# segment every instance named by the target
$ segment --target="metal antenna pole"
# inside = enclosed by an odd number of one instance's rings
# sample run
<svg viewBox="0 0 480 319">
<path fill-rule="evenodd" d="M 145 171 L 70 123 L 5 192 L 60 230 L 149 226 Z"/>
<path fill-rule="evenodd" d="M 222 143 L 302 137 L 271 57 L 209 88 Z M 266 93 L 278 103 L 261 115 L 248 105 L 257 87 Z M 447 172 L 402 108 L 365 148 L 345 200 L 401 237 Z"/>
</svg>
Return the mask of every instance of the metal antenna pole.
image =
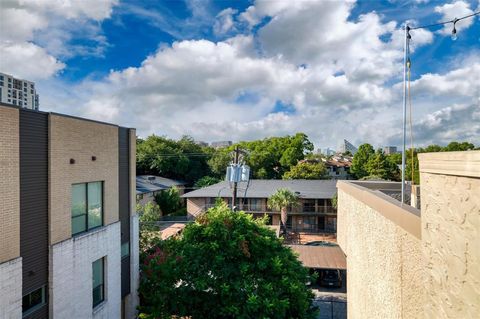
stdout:
<svg viewBox="0 0 480 319">
<path fill-rule="evenodd" d="M 404 55 L 404 67 L 403 90 L 403 139 L 402 162 L 402 170 L 401 198 L 402 206 L 405 202 L 405 175 L 406 143 L 406 111 L 407 105 L 406 92 L 407 88 L 406 86 L 407 66 L 407 62 L 409 29 L 410 29 L 406 21 L 405 26 L 405 32 Z"/>
<path fill-rule="evenodd" d="M 235 180 L 234 183 L 232 198 L 232 210 L 235 211 L 236 204 L 237 198 L 237 183 Z M 237 145 L 235 148 L 234 163 L 236 168 L 237 164 L 238 166 L 239 158 L 239 148 Z"/>
</svg>

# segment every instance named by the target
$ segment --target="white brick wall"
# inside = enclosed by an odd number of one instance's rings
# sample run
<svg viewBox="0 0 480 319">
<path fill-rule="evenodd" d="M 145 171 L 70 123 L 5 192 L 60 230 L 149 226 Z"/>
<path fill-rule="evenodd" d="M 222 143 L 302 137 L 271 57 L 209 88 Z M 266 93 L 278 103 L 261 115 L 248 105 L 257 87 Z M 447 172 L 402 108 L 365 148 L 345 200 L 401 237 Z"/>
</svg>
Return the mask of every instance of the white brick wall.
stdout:
<svg viewBox="0 0 480 319">
<path fill-rule="evenodd" d="M 131 277 L 130 275 L 131 285 L 131 292 L 126 298 L 126 305 L 125 309 L 126 313 L 126 318 L 131 319 L 136 318 L 137 314 L 136 308 L 139 303 L 138 293 L 139 279 L 139 222 L 138 215 L 136 214 L 131 217 L 130 224 L 130 232 L 131 236 L 130 241 L 130 252 L 131 258 L 130 269 Z"/>
<path fill-rule="evenodd" d="M 116 222 L 102 228 L 61 242 L 52 246 L 50 253 L 50 274 L 49 278 L 50 296 L 50 316 L 55 319 L 86 318 L 121 318 L 121 278 L 120 223 Z M 105 256 L 105 302 L 92 310 L 92 262 Z"/>
<path fill-rule="evenodd" d="M 0 264 L 0 319 L 21 318 L 22 312 L 22 258 L 19 257 L 12 260 Z"/>
</svg>

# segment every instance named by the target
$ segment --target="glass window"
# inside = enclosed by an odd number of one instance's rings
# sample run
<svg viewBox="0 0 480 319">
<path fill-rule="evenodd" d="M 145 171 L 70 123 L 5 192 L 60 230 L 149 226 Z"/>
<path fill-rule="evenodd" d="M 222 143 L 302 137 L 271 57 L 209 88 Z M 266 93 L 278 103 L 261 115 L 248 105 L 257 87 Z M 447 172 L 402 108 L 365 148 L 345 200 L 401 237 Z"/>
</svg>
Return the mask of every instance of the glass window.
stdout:
<svg viewBox="0 0 480 319">
<path fill-rule="evenodd" d="M 315 199 L 304 199 L 303 202 L 303 211 L 306 212 L 315 212 Z"/>
<path fill-rule="evenodd" d="M 102 215 L 103 217 L 102 210 L 102 182 L 95 182 L 93 183 L 88 183 L 88 228 L 94 228 L 102 225 Z"/>
<path fill-rule="evenodd" d="M 103 301 L 104 301 L 104 257 L 92 263 L 92 289 L 93 307 L 95 307 Z"/>
<path fill-rule="evenodd" d="M 251 198 L 250 201 L 250 210 L 253 211 L 260 211 L 262 210 L 261 199 L 255 198 Z"/>
<path fill-rule="evenodd" d="M 22 297 L 22 308 L 23 316 L 25 316 L 33 312 L 37 309 L 39 308 L 46 303 L 46 286 L 42 286 L 42 287 Z"/>
<path fill-rule="evenodd" d="M 122 243 L 121 248 L 121 258 L 123 258 L 129 256 L 130 252 L 129 251 L 130 247 L 130 243 L 128 242 L 124 242 L 126 243 Z"/>
<path fill-rule="evenodd" d="M 103 182 L 93 182 L 89 183 L 77 184 L 72 185 L 72 198 L 71 202 L 72 224 L 72 234 L 74 235 L 103 225 Z"/>
</svg>

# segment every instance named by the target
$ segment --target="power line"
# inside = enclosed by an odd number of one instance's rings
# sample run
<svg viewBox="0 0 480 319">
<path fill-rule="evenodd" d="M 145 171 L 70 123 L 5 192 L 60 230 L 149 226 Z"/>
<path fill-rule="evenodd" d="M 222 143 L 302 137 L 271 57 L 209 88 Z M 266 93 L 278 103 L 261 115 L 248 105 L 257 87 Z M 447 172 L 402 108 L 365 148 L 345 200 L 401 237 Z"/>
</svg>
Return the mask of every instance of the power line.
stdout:
<svg viewBox="0 0 480 319">
<path fill-rule="evenodd" d="M 441 22 L 433 24 L 426 25 L 415 27 L 410 27 L 410 30 L 422 29 L 429 28 L 437 26 L 446 25 L 446 24 L 455 23 L 464 19 L 472 17 L 480 14 L 480 11 L 478 11 L 460 18 L 455 18 L 451 20 Z"/>
</svg>

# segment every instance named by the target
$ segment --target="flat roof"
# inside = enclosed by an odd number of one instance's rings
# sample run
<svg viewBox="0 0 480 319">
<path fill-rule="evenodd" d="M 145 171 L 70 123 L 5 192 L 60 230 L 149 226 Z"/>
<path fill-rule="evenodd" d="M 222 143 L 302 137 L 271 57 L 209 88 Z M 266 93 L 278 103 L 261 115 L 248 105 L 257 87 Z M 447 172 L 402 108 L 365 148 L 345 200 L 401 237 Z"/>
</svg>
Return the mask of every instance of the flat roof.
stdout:
<svg viewBox="0 0 480 319">
<path fill-rule="evenodd" d="M 274 194 L 278 189 L 283 188 L 289 189 L 293 192 L 298 192 L 299 198 L 312 199 L 331 199 L 336 192 L 336 180 L 254 180 L 247 182 L 242 182 L 238 183 L 238 189 L 237 194 L 238 198 L 267 198 Z M 212 198 L 223 197 L 232 197 L 232 191 L 230 183 L 225 181 L 184 194 L 182 198 L 199 198 L 208 197 Z"/>
<path fill-rule="evenodd" d="M 292 250 L 298 254 L 298 258 L 302 263 L 305 267 L 309 268 L 320 269 L 335 269 L 346 270 L 346 258 L 343 252 L 340 247 L 319 246 L 297 245 L 288 245 Z"/>
</svg>

